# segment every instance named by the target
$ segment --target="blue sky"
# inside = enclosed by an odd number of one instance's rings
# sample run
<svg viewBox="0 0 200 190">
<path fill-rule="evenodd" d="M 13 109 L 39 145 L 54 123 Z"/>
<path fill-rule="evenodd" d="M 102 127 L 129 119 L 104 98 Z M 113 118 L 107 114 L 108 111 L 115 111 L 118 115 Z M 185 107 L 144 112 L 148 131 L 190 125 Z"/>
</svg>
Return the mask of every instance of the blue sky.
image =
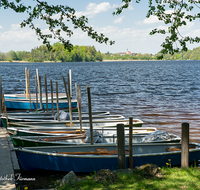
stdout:
<svg viewBox="0 0 200 190">
<path fill-rule="evenodd" d="M 100 44 L 88 37 L 86 33 L 84 33 L 78 29 L 74 30 L 72 26 L 74 34 L 71 38 L 67 38 L 75 45 L 94 45 L 96 49 L 104 53 L 108 52 L 112 53 L 123 52 L 127 51 L 127 49 L 133 53 L 150 53 L 154 54 L 159 52 L 162 48 L 160 46 L 164 39 L 164 35 L 158 34 L 150 37 L 149 33 L 154 27 L 163 28 L 168 27 L 161 22 L 157 18 L 153 17 L 147 19 L 146 16 L 148 9 L 148 3 L 145 1 L 141 1 L 141 3 L 137 4 L 133 1 L 129 8 L 120 15 L 118 16 L 113 16 L 112 13 L 115 9 L 121 5 L 121 0 L 112 0 L 108 1 L 96 0 L 75 0 L 71 1 L 57 0 L 56 3 L 71 6 L 77 11 L 77 16 L 85 15 L 89 18 L 89 23 L 97 32 L 105 34 L 110 40 L 114 40 L 115 44 L 111 46 L 110 45 Z M 42 45 L 42 40 L 39 41 L 34 31 L 27 27 L 23 28 L 20 28 L 19 24 L 22 20 L 27 18 L 27 14 L 22 14 L 16 13 L 11 10 L 0 9 L 0 52 L 9 52 L 10 50 L 19 51 L 31 51 L 32 48 Z M 200 34 L 199 26 L 199 22 L 194 23 L 190 23 L 181 30 L 181 35 L 190 35 L 192 36 Z M 36 24 L 44 30 L 48 34 L 48 28 L 42 21 L 36 21 Z M 189 46 L 190 49 L 200 46 L 199 44 Z M 55 4 L 55 1 L 49 0 L 49 4 Z M 29 1 L 33 5 L 34 1 Z M 57 41 L 52 41 L 53 43 Z"/>
</svg>

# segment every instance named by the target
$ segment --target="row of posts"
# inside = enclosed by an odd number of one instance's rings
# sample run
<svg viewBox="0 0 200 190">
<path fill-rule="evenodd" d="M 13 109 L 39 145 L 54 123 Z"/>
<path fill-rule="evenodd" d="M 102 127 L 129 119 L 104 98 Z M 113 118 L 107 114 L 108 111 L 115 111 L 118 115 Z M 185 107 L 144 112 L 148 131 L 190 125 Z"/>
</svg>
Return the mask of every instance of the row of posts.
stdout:
<svg viewBox="0 0 200 190">
<path fill-rule="evenodd" d="M 182 123 L 182 127 L 181 144 L 181 167 L 183 168 L 187 168 L 189 165 L 189 124 L 187 123 Z M 118 168 L 121 169 L 126 169 L 126 162 L 125 145 L 124 126 L 124 124 L 117 124 L 117 137 L 118 155 Z M 129 119 L 129 168 L 133 169 L 133 148 L 134 144 L 132 144 L 132 133 L 133 119 L 131 116 Z"/>
</svg>

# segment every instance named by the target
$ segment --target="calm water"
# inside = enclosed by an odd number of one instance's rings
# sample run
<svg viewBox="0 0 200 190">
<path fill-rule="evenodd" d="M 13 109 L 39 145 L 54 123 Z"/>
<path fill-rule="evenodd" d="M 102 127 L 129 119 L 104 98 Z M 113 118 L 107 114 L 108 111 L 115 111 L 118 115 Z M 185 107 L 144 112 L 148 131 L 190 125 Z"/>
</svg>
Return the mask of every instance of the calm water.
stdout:
<svg viewBox="0 0 200 190">
<path fill-rule="evenodd" d="M 68 70 L 72 69 L 72 75 L 73 93 L 75 96 L 75 90 L 74 83 L 81 85 L 82 95 L 82 106 L 83 111 L 87 111 L 87 100 L 86 85 L 89 85 L 91 93 L 92 111 L 110 111 L 111 114 L 121 114 L 128 118 L 131 117 L 140 119 L 144 121 L 144 126 L 156 127 L 180 135 L 181 123 L 186 122 L 190 123 L 190 140 L 200 141 L 200 61 L 128 61 L 126 62 L 111 62 L 89 63 L 0 63 L 0 74 L 2 77 L 2 89 L 3 93 L 23 93 L 25 90 L 25 66 L 30 71 L 31 89 L 31 93 L 35 93 L 35 83 L 36 67 L 39 71 L 39 74 L 42 78 L 42 89 L 44 93 L 44 75 L 47 74 L 48 86 L 48 90 L 50 93 L 50 80 L 52 78 L 55 90 L 55 81 L 57 81 L 59 86 L 59 92 L 65 92 L 62 77 L 65 76 L 66 82 Z"/>
</svg>

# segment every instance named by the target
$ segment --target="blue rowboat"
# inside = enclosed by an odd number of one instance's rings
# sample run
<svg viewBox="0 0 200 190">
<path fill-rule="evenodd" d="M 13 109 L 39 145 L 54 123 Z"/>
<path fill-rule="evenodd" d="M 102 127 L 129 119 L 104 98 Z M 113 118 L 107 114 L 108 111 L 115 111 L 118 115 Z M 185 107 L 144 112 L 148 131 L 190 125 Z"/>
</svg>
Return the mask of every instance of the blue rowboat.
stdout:
<svg viewBox="0 0 200 190">
<path fill-rule="evenodd" d="M 4 98 L 7 99 L 27 99 L 26 96 L 26 94 L 4 94 Z M 67 97 L 65 93 L 58 93 L 58 98 L 61 99 L 67 99 Z M 36 94 L 31 94 L 31 99 L 36 99 Z M 42 94 L 42 98 L 45 102 L 46 100 L 46 94 Z M 49 92 L 48 97 L 49 97 L 48 99 L 50 102 L 51 98 L 51 95 Z M 54 92 L 53 97 L 53 99 L 56 99 L 56 95 Z"/>
<path fill-rule="evenodd" d="M 78 172 L 97 172 L 102 169 L 107 169 L 114 170 L 118 169 L 118 153 L 116 144 L 110 145 L 98 145 L 94 145 L 58 146 L 53 146 L 45 147 L 47 146 L 37 147 L 15 148 L 16 154 L 19 162 L 22 168 L 27 171 L 36 170 L 41 170 L 60 171 L 67 172 L 71 171 Z M 155 164 L 161 167 L 166 166 L 166 163 L 170 162 L 171 166 L 176 166 L 181 164 L 181 150 L 179 150 L 181 147 L 181 143 L 137 143 L 133 145 L 133 167 L 140 166 L 148 163 L 151 164 Z M 199 161 L 200 157 L 200 146 L 196 143 L 190 143 L 188 147 L 193 148 L 189 150 L 189 162 Z M 129 166 L 129 157 L 130 156 L 126 155 L 126 168 L 130 167 Z M 127 144 L 125 147 L 127 151 L 129 148 Z"/>
<path fill-rule="evenodd" d="M 5 105 L 8 110 L 30 110 L 30 103 L 29 99 L 5 99 Z M 59 107 L 60 109 L 64 109 L 69 108 L 69 105 L 67 99 L 60 99 L 59 102 Z M 35 110 L 37 109 L 37 105 L 36 100 L 31 100 L 31 110 Z M 71 105 L 72 109 L 75 108 L 77 108 L 77 101 L 73 99 L 71 101 Z M 53 102 L 53 108 L 56 109 L 57 107 L 57 103 L 55 99 Z M 41 108 L 45 109 L 47 108 L 46 103 L 46 101 L 43 101 L 42 105 L 43 107 Z M 52 105 L 51 101 L 48 101 L 48 109 L 52 109 Z M 38 107 L 40 107 L 40 104 L 38 100 Z"/>
</svg>

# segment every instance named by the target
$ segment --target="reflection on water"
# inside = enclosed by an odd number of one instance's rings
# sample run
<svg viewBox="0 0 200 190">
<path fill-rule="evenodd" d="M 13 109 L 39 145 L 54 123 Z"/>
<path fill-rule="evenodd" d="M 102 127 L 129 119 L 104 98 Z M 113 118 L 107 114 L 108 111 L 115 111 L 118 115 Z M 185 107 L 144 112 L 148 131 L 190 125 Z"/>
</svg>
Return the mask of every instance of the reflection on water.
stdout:
<svg viewBox="0 0 200 190">
<path fill-rule="evenodd" d="M 58 81 L 59 92 L 65 92 L 62 77 L 64 75 L 67 82 L 67 74 L 69 69 L 72 69 L 72 84 L 76 83 L 81 86 L 82 94 L 82 106 L 83 111 L 87 111 L 87 103 L 86 84 L 90 87 L 92 102 L 92 110 L 109 111 L 113 114 L 120 114 L 126 117 L 132 117 L 140 119 L 144 121 L 144 126 L 156 127 L 179 135 L 181 134 L 181 123 L 186 122 L 190 123 L 190 139 L 200 142 L 200 133 L 199 129 L 200 117 L 200 61 L 132 61 L 128 62 L 110 62 L 88 63 L 0 63 L 0 74 L 2 77 L 3 93 L 23 93 L 25 89 L 25 80 L 24 75 L 26 66 L 30 72 L 31 92 L 35 93 L 35 83 L 36 67 L 39 71 L 39 74 L 42 78 L 42 89 L 44 93 L 44 74 L 47 74 L 48 86 L 48 90 L 50 93 L 50 79 L 53 79 L 55 90 L 55 81 Z M 73 93 L 75 96 L 75 88 L 73 85 Z"/>
</svg>

